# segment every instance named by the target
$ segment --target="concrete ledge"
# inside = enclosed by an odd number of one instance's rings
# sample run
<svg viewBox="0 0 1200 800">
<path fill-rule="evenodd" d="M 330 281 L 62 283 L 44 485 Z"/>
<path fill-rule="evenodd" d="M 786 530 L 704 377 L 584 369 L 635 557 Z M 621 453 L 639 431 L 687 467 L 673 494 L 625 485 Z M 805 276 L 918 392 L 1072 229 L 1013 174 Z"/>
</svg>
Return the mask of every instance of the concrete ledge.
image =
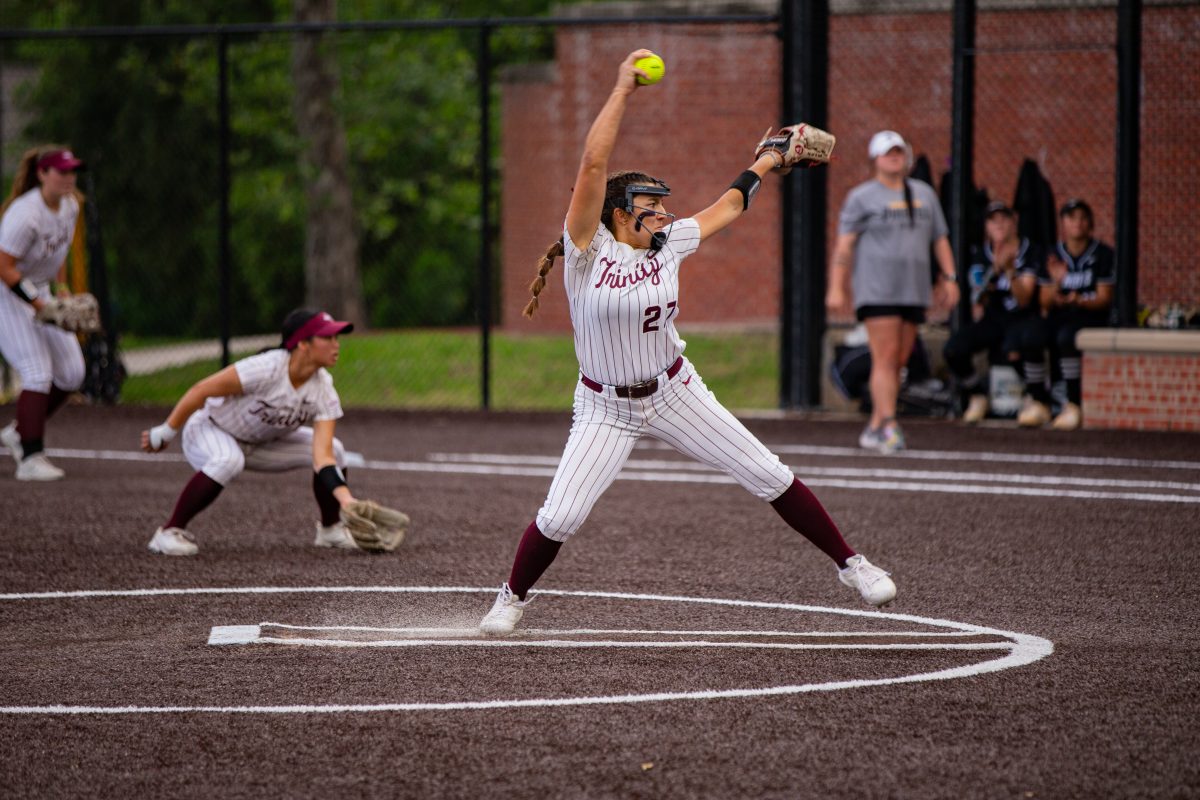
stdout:
<svg viewBox="0 0 1200 800">
<path fill-rule="evenodd" d="M 1113 328 L 1092 328 L 1079 330 L 1076 339 L 1076 345 L 1082 352 L 1130 352 L 1172 354 L 1200 354 L 1200 331 L 1188 330 Z"/>
</svg>

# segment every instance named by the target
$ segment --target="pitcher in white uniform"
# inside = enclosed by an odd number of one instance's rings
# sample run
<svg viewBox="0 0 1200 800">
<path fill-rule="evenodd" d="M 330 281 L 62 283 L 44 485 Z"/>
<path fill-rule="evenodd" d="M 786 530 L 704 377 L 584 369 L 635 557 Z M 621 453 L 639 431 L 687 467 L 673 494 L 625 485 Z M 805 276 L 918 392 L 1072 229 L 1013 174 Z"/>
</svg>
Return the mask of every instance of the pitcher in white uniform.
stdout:
<svg viewBox="0 0 1200 800">
<path fill-rule="evenodd" d="M 155 532 L 149 543 L 150 552 L 179 556 L 195 555 L 199 549 L 187 527 L 244 469 L 273 472 L 311 467 L 313 490 L 320 512 L 314 544 L 322 547 L 357 548 L 338 516 L 341 508 L 355 500 L 346 483 L 344 447 L 334 436 L 336 420 L 344 415 L 328 369 L 336 363 L 339 352 L 338 335 L 352 330 L 352 323 L 334 320 L 328 313 L 299 308 L 284 318 L 281 345 L 237 362 L 197 382 L 179 400 L 164 423 L 141 433 L 141 448 L 148 452 L 160 452 L 182 431 L 182 449 L 187 460 L 196 471 L 182 491 L 170 518 Z"/>
<path fill-rule="evenodd" d="M 510 575 L 480 626 L 483 633 L 509 634 L 523 615 L 528 591 L 554 559 L 562 543 L 578 530 L 601 495 L 613 483 L 640 437 L 650 435 L 731 476 L 748 491 L 771 504 L 785 520 L 834 560 L 842 582 L 856 589 L 867 602 L 879 606 L 895 598 L 895 585 L 887 574 L 850 548 L 816 497 L 715 398 L 683 354 L 684 344 L 674 326 L 680 309 L 679 274 L 681 263 L 706 239 L 736 220 L 750 204 L 763 176 L 783 162 L 777 153 L 765 152 L 712 205 L 690 218 L 676 220 L 663 204 L 670 191 L 663 181 L 638 171 L 608 174 L 608 163 L 629 98 L 638 90 L 636 60 L 652 53 L 638 49 L 620 64 L 616 84 L 588 134 L 561 237 L 541 260 L 526 315 L 532 315 L 554 259 L 561 255 L 581 377 L 575 389 L 573 425 L 546 501 L 521 538 Z"/>
<path fill-rule="evenodd" d="M 80 198 L 76 190 L 76 172 L 84 163 L 61 145 L 46 145 L 27 151 L 19 162 L 11 193 L 0 212 L 0 300 L 0 353 L 22 379 L 15 420 L 0 431 L 0 440 L 17 462 L 16 476 L 19 481 L 48 481 L 61 479 L 65 474 L 43 453 L 46 422 L 83 383 L 86 364 L 76 335 L 35 319 L 35 314 L 54 293 L 67 294 L 65 265 L 80 209 Z"/>
</svg>

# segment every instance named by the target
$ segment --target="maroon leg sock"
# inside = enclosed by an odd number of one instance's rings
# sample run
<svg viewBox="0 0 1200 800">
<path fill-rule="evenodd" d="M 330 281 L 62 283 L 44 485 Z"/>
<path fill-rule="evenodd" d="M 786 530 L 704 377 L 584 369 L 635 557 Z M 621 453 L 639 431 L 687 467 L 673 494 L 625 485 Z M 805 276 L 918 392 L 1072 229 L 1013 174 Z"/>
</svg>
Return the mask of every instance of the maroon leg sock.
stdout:
<svg viewBox="0 0 1200 800">
<path fill-rule="evenodd" d="M 72 393 L 61 389 L 52 385 L 48 398 L 46 414 L 47 418 L 53 415 L 65 403 Z"/>
<path fill-rule="evenodd" d="M 34 392 L 25 390 L 19 394 L 16 406 L 17 430 L 20 437 L 25 458 L 42 451 L 45 425 L 50 397 L 47 393 Z"/>
<path fill-rule="evenodd" d="M 185 486 L 180 495 L 172 515 L 164 527 L 186 528 L 191 519 L 210 505 L 224 489 L 221 485 L 202 472 L 196 472 Z"/>
<path fill-rule="evenodd" d="M 857 554 L 845 542 L 836 525 L 829 516 L 820 502 L 805 485 L 795 478 L 792 485 L 778 498 L 770 503 L 785 521 L 808 539 L 836 562 L 839 567 L 844 567 L 847 559 Z"/>
<path fill-rule="evenodd" d="M 317 475 L 314 471 L 312 484 L 313 492 L 320 510 L 321 524 L 327 527 L 336 524 L 340 519 L 340 503 L 334 495 L 319 480 Z M 346 476 L 347 471 L 342 469 L 343 477 Z"/>
<path fill-rule="evenodd" d="M 563 542 L 551 540 L 542 534 L 534 521 L 528 526 L 521 539 L 514 561 L 508 584 L 513 593 L 524 601 L 527 592 L 554 560 Z"/>
</svg>

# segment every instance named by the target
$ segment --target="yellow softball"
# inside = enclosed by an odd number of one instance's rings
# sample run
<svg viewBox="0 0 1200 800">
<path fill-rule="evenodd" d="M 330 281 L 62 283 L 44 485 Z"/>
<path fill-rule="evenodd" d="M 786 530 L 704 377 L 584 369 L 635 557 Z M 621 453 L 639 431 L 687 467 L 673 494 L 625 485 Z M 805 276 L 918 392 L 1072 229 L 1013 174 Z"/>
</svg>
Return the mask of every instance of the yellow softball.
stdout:
<svg viewBox="0 0 1200 800">
<path fill-rule="evenodd" d="M 636 60 L 634 66 L 646 73 L 647 77 L 637 76 L 636 80 L 640 84 L 644 85 L 657 83 L 661 80 L 665 73 L 665 65 L 661 57 L 657 55 L 651 55 Z"/>
</svg>

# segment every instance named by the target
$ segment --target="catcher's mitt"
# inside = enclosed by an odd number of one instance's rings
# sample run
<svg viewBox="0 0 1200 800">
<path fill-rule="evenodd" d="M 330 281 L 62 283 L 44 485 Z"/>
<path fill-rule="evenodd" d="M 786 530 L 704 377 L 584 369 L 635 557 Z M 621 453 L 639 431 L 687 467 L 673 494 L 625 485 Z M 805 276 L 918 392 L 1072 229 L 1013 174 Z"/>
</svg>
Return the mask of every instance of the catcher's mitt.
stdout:
<svg viewBox="0 0 1200 800">
<path fill-rule="evenodd" d="M 370 500 L 357 500 L 341 509 L 340 517 L 351 536 L 360 549 L 372 552 L 389 552 L 395 550 L 403 540 L 410 521 L 407 515 L 399 511 L 379 504 Z"/>
<path fill-rule="evenodd" d="M 89 292 L 61 297 L 55 297 L 48 299 L 36 315 L 37 320 L 57 326 L 71 332 L 82 333 L 91 333 L 101 330 L 99 306 L 95 297 Z"/>
<path fill-rule="evenodd" d="M 755 152 L 756 160 L 769 150 L 777 154 L 777 165 L 772 170 L 780 174 L 787 174 L 794 167 L 810 167 L 830 162 L 836 139 L 832 134 L 804 123 L 799 123 L 779 129 L 774 135 L 769 128 L 763 139 L 757 146 Z"/>
</svg>

